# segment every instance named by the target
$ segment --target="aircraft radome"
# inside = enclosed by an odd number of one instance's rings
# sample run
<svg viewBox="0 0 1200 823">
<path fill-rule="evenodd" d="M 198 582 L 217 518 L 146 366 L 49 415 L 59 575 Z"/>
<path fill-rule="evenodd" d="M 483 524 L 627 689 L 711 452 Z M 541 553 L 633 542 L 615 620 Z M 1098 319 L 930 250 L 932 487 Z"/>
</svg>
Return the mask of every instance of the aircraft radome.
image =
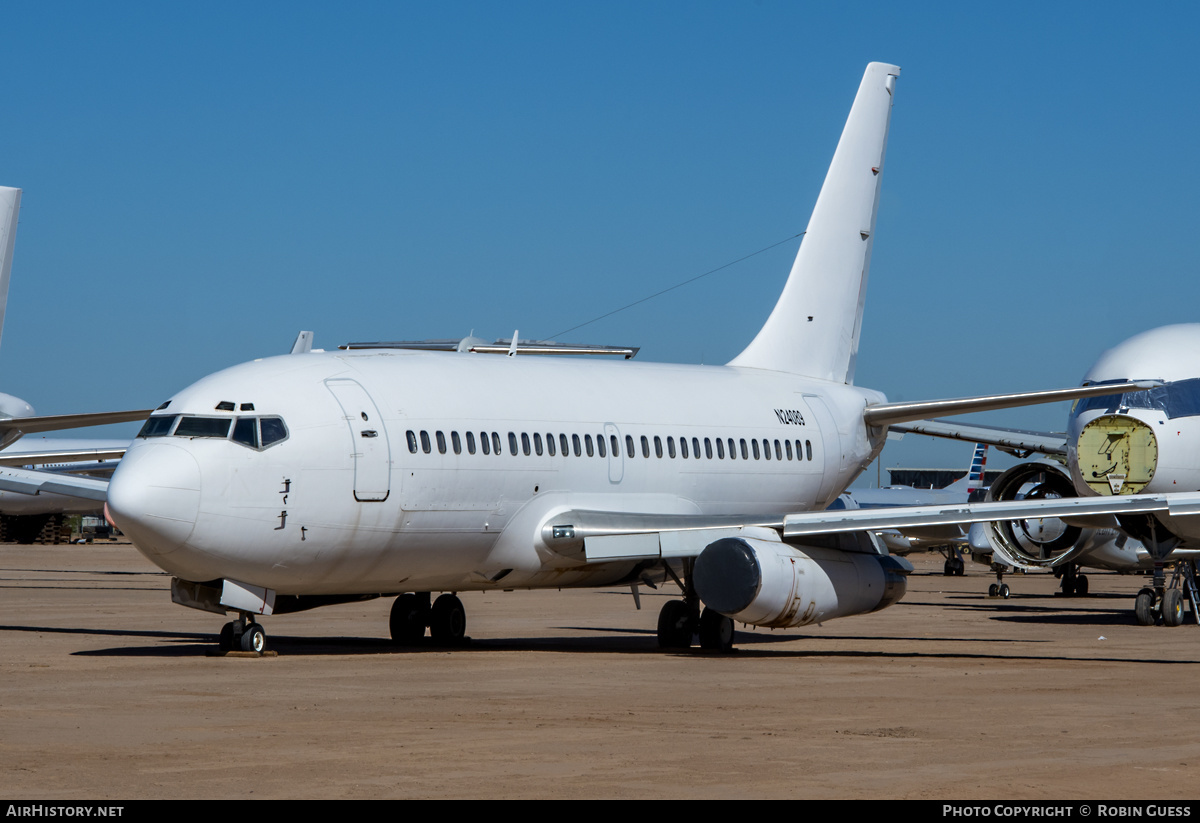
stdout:
<svg viewBox="0 0 1200 823">
<path fill-rule="evenodd" d="M 665 648 L 689 647 L 698 632 L 701 647 L 728 650 L 735 622 L 786 628 L 884 608 L 904 595 L 907 566 L 864 531 L 784 542 L 785 514 L 823 509 L 876 457 L 893 422 L 1099 394 L 1095 387 L 898 405 L 853 382 L 888 130 L 899 68 L 874 62 L 867 67 L 789 277 L 774 310 L 745 350 L 724 367 L 526 357 L 514 336 L 509 356 L 387 348 L 307 350 L 235 366 L 203 379 L 174 395 L 151 415 L 108 484 L 108 508 L 112 519 L 145 555 L 173 576 L 172 599 L 184 605 L 239 616 L 221 630 L 221 648 L 262 651 L 266 635 L 256 616 L 392 595 L 390 634 L 399 643 L 461 640 L 465 635 L 465 610 L 456 593 L 496 589 L 631 586 L 676 580 L 684 592 L 658 615 L 658 641 Z"/>
</svg>

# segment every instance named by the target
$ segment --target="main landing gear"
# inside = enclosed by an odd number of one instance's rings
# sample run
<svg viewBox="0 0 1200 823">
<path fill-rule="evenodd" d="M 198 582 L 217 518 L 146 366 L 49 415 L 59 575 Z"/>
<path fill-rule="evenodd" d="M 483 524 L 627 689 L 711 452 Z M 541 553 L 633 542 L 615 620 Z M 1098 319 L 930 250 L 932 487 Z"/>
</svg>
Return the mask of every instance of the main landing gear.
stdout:
<svg viewBox="0 0 1200 823">
<path fill-rule="evenodd" d="M 963 576 L 965 573 L 965 563 L 961 555 L 955 549 L 950 549 L 946 554 L 946 559 L 944 565 L 943 572 L 944 576 Z"/>
<path fill-rule="evenodd" d="M 684 600 L 672 600 L 664 604 L 658 617 L 657 638 L 661 649 L 686 649 L 692 647 L 694 635 L 699 635 L 699 642 L 702 649 L 723 653 L 731 652 L 733 648 L 734 620 L 709 608 L 701 609 L 700 601 L 692 582 L 692 559 L 684 560 L 684 581 L 678 578 L 669 564 L 665 567 L 668 573 L 684 592 Z"/>
<path fill-rule="evenodd" d="M 401 594 L 397 597 L 392 606 L 389 623 L 391 637 L 398 645 L 415 645 L 423 641 L 428 627 L 431 640 L 438 645 L 457 645 L 465 641 L 465 610 L 460 599 L 454 594 L 443 594 L 431 603 L 431 594 L 427 592 Z"/>
<path fill-rule="evenodd" d="M 1068 563 L 1054 570 L 1055 576 L 1061 579 L 1060 587 L 1061 595 L 1068 597 L 1077 596 L 1081 597 L 1087 596 L 1089 589 L 1087 576 L 1081 573 L 1079 565 L 1074 563 Z"/>
<path fill-rule="evenodd" d="M 241 613 L 238 619 L 225 624 L 222 628 L 219 637 L 219 648 L 222 652 L 241 651 L 249 652 L 262 655 L 266 646 L 266 634 L 262 626 L 252 620 L 251 616 L 245 613 Z"/>
</svg>

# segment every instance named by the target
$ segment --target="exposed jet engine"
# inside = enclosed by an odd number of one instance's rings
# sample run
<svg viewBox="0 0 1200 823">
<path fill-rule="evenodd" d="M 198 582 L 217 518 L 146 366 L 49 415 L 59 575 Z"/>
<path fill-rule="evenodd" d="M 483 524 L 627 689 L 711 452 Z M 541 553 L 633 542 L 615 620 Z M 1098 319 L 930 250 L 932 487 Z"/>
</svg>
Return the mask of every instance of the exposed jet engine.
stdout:
<svg viewBox="0 0 1200 823">
<path fill-rule="evenodd" d="M 982 530 L 996 562 L 1022 569 L 1048 569 L 1070 562 L 1092 546 L 1091 531 L 1068 525 L 1055 517 L 1010 521 L 994 521 L 983 524 Z M 1071 498 L 1078 496 L 1066 466 L 1051 460 L 1040 460 L 1020 464 L 1008 470 L 993 482 L 986 497 L 987 501 L 1011 501 L 1019 499 Z M 972 549 L 982 548 L 972 542 Z"/>
<path fill-rule="evenodd" d="M 741 623 L 777 628 L 795 627 L 834 618 L 877 611 L 899 600 L 906 591 L 906 576 L 913 568 L 905 560 L 884 554 L 791 545 L 776 541 L 746 537 L 730 537 L 711 542 L 696 559 L 693 577 L 697 594 L 706 606 Z M 869 541 L 874 538 L 864 534 L 851 537 Z"/>
</svg>

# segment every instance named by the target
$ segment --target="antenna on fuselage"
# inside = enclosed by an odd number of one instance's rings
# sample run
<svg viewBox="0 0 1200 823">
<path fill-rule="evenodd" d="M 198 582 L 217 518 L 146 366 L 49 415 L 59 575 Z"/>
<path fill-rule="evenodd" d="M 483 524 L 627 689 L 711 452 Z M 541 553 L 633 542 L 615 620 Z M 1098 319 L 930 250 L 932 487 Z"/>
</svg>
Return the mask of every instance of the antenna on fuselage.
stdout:
<svg viewBox="0 0 1200 823">
<path fill-rule="evenodd" d="M 729 365 L 786 372 L 842 383 L 853 382 L 893 96 L 899 67 L 875 62 L 867 67 L 787 282 L 774 309 L 754 339 Z"/>
<path fill-rule="evenodd" d="M 507 353 L 507 357 L 514 357 L 517 353 L 519 330 L 514 330 L 514 332 L 509 349 Z"/>
</svg>

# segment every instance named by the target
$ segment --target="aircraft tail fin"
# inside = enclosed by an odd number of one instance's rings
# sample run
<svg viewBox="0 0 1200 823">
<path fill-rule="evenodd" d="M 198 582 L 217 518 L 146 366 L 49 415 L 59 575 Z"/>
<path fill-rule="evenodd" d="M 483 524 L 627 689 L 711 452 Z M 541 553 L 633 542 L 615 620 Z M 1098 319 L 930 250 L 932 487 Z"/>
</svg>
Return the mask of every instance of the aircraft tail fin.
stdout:
<svg viewBox="0 0 1200 823">
<path fill-rule="evenodd" d="M 787 282 L 778 301 L 760 332 L 729 365 L 776 370 L 844 383 L 853 382 L 893 96 L 900 69 L 890 64 L 870 63 L 864 75 Z"/>
<path fill-rule="evenodd" d="M 15 245 L 15 240 L 22 190 L 18 188 L 0 187 L 0 333 L 2 333 Z"/>
<path fill-rule="evenodd" d="M 985 473 L 988 444 L 982 443 L 976 443 L 968 473 L 958 480 L 951 484 L 946 488 L 951 489 L 966 491 L 970 499 L 977 497 L 986 489 L 985 480 Z"/>
</svg>

